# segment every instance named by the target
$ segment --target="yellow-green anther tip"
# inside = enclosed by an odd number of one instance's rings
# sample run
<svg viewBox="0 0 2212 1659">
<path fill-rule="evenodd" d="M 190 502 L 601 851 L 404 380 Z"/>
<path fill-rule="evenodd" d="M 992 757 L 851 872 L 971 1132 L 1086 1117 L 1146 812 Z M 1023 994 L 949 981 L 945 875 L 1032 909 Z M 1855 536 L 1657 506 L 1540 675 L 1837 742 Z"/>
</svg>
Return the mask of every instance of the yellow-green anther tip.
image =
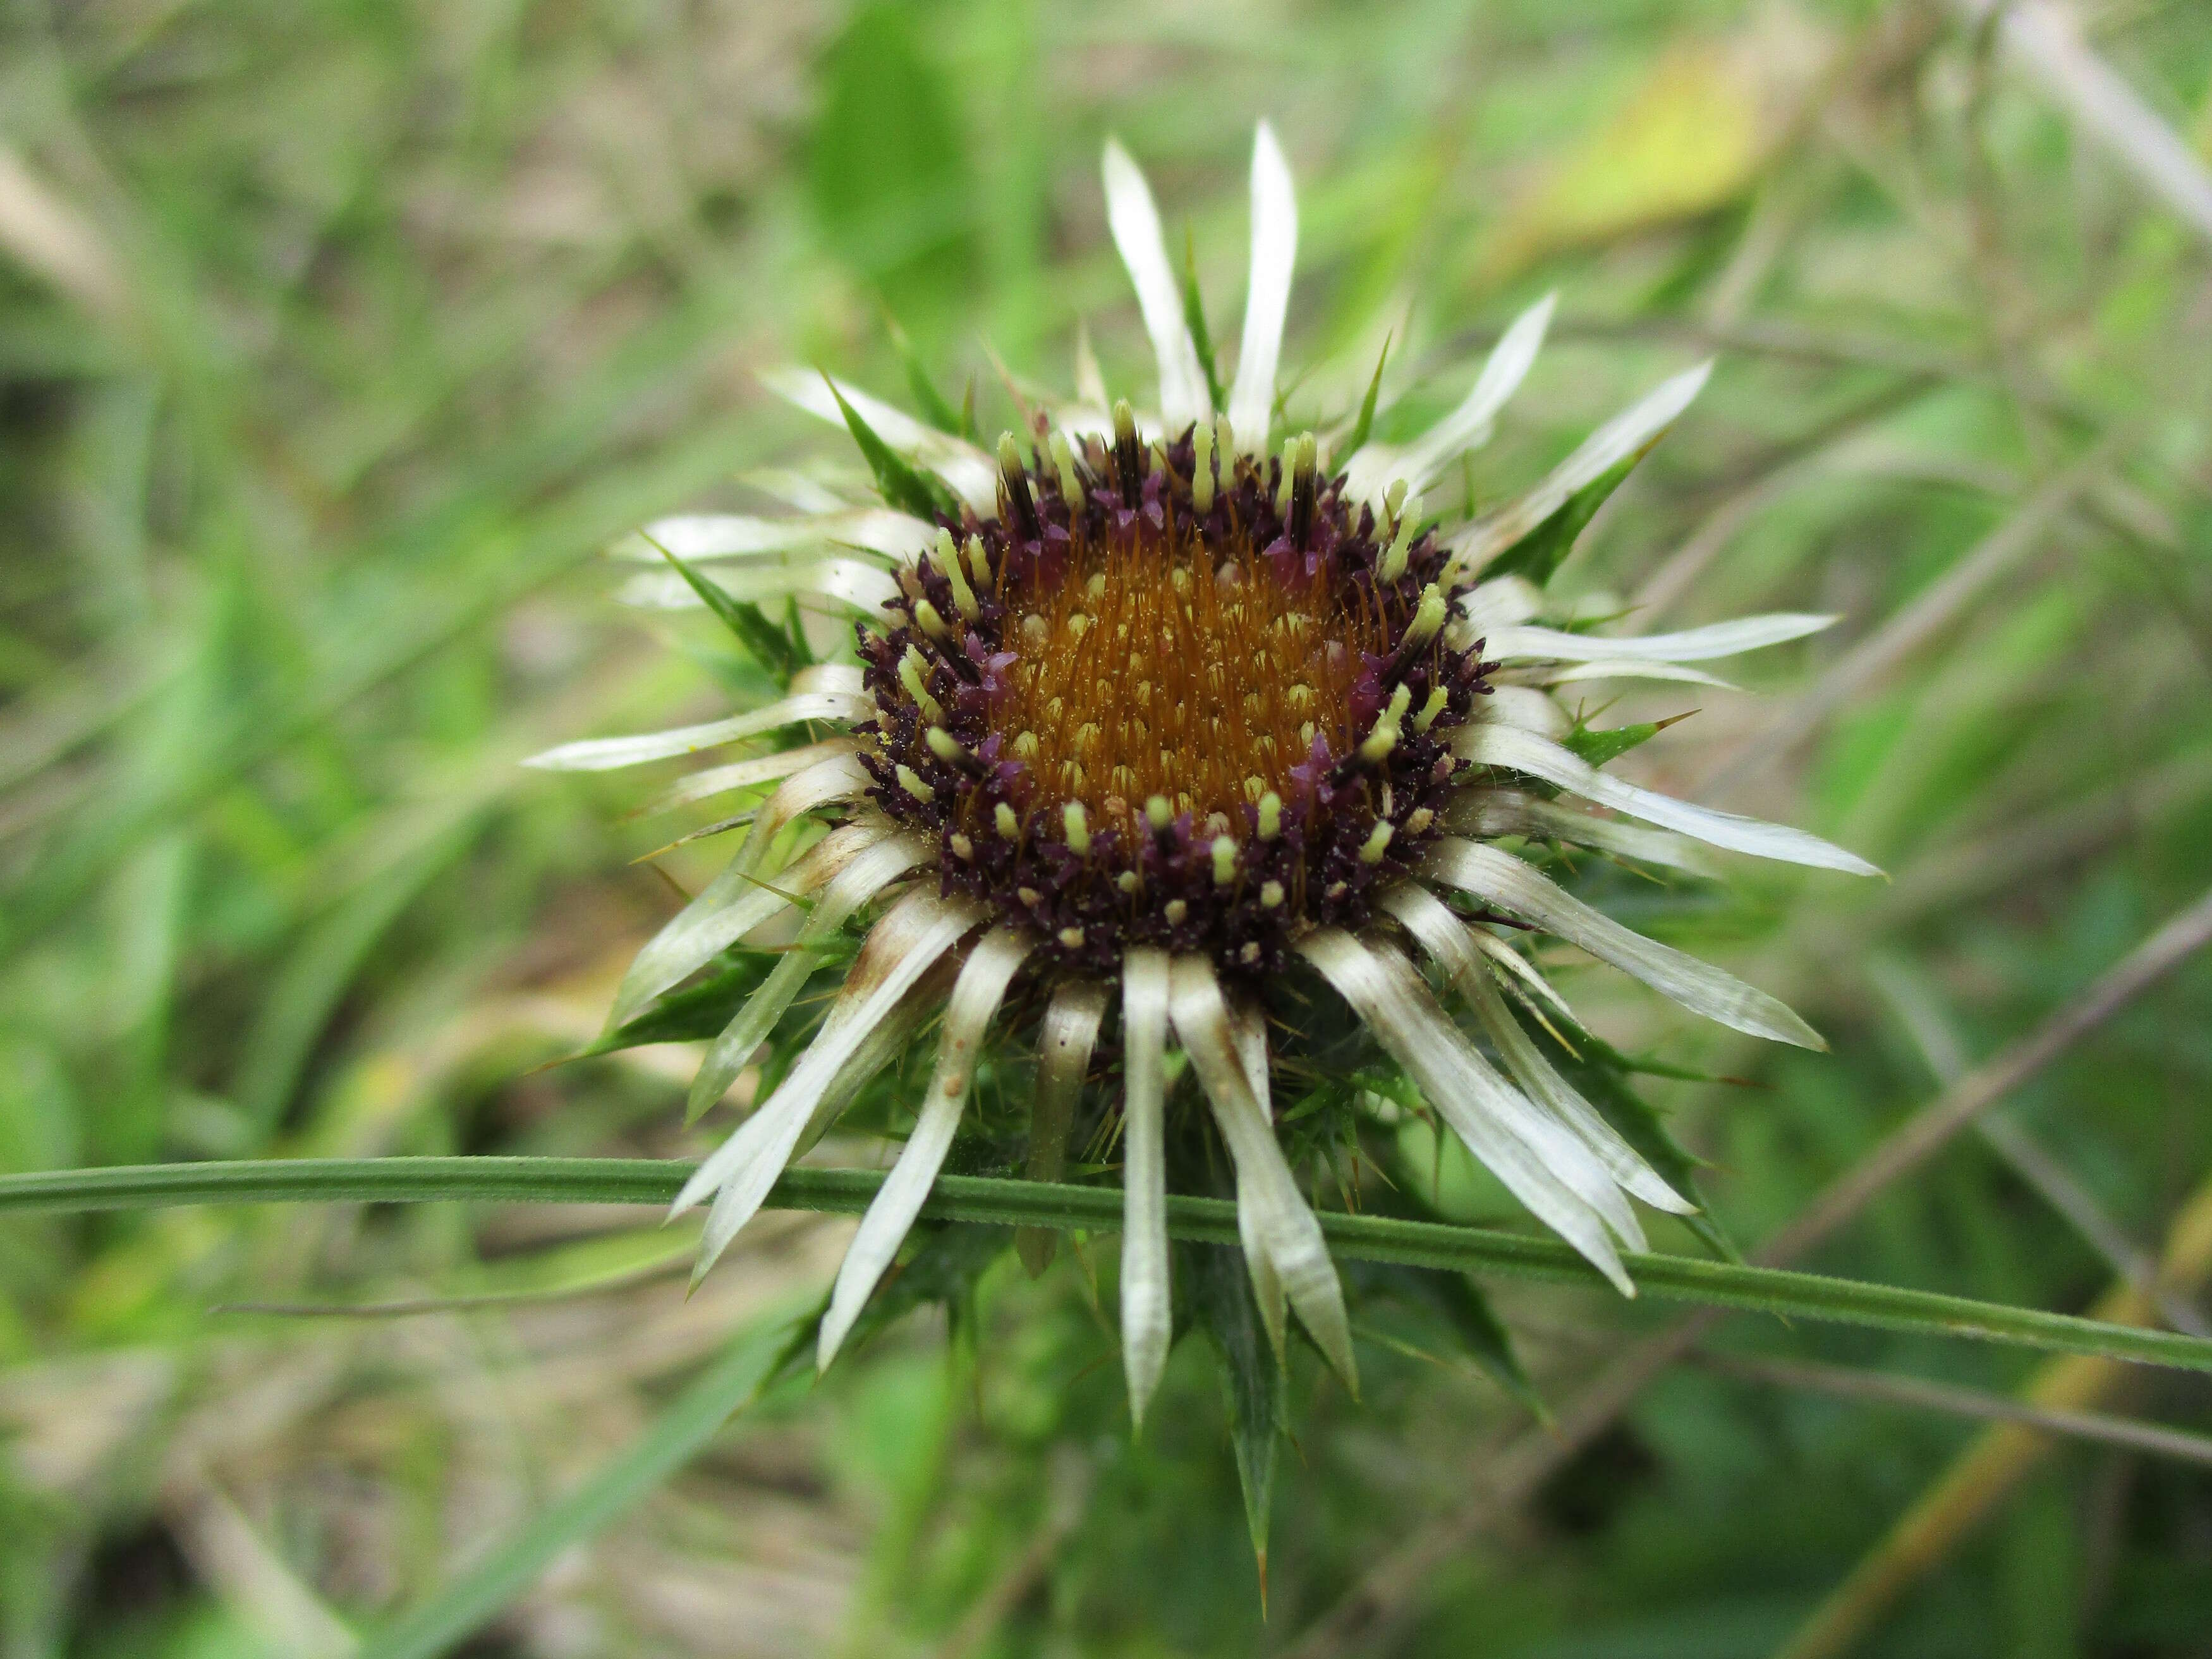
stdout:
<svg viewBox="0 0 2212 1659">
<path fill-rule="evenodd" d="M 1385 819 L 1377 823 L 1361 848 L 1358 855 L 1361 862 L 1370 865 L 1378 864 L 1384 855 L 1394 833 L 1392 824 Z"/>
<path fill-rule="evenodd" d="M 1283 801 L 1276 792 L 1270 790 L 1262 794 L 1257 805 L 1257 833 L 1262 841 L 1272 841 L 1280 833 Z"/>
<path fill-rule="evenodd" d="M 1438 584 L 1432 582 L 1424 589 L 1417 611 L 1417 619 L 1425 620 L 1431 629 L 1440 626 L 1445 611 L 1444 596 Z"/>
<path fill-rule="evenodd" d="M 1007 803 L 1000 802 L 994 808 L 994 824 L 1000 836 L 1012 840 L 1018 833 L 1019 824 L 1017 816 Z"/>
<path fill-rule="evenodd" d="M 941 726 L 933 725 L 926 729 L 925 742 L 931 751 L 941 760 L 951 762 L 963 756 L 965 752 L 958 743 Z"/>
<path fill-rule="evenodd" d="M 1156 794 L 1147 799 L 1145 809 L 1148 823 L 1155 831 L 1164 831 L 1173 823 L 1173 812 L 1170 803 L 1164 796 Z"/>
<path fill-rule="evenodd" d="M 1226 885 L 1234 878 L 1237 859 L 1237 848 L 1236 842 L 1227 835 L 1215 837 L 1211 848 L 1214 879 L 1217 884 Z"/>
<path fill-rule="evenodd" d="M 902 683 L 916 702 L 930 718 L 935 719 L 941 712 L 941 706 L 929 691 L 926 683 L 926 668 L 919 653 L 910 644 L 899 663 L 897 672 Z"/>
<path fill-rule="evenodd" d="M 1063 810 L 1063 821 L 1066 841 L 1070 849 L 1079 856 L 1087 854 L 1091 844 L 1085 807 L 1079 803 L 1072 802 L 1066 805 Z"/>
<path fill-rule="evenodd" d="M 949 531 L 940 529 L 939 546 L 941 556 L 942 572 L 952 590 L 956 606 L 963 619 L 971 623 L 978 618 L 980 609 L 962 565 L 957 549 Z"/>
</svg>

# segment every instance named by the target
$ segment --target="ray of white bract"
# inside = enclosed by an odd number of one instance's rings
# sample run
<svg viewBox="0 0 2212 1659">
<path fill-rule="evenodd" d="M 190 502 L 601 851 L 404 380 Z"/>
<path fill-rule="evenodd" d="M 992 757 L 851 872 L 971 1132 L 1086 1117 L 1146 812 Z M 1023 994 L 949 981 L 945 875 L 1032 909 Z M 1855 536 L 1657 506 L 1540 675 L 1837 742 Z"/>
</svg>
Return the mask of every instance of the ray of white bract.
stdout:
<svg viewBox="0 0 2212 1659">
<path fill-rule="evenodd" d="M 832 1078 L 815 1107 L 792 1155 L 795 1160 L 818 1142 L 867 1084 L 909 1048 L 940 1015 L 955 975 L 947 970 L 953 965 L 941 957 L 866 1035 Z"/>
<path fill-rule="evenodd" d="M 1053 423 L 1073 444 L 1083 439 L 1110 440 L 1113 431 L 1113 416 L 1109 410 L 1085 403 L 1059 403 L 1049 405 L 1047 411 Z M 1146 423 L 1141 413 L 1138 411 L 1139 433 L 1144 433 Z"/>
<path fill-rule="evenodd" d="M 1573 720 L 1564 706 L 1548 693 L 1536 688 L 1508 684 L 1494 684 L 1488 694 L 1476 698 L 1469 719 L 1475 723 L 1504 725 L 1550 738 L 1565 737 L 1573 728 Z"/>
<path fill-rule="evenodd" d="M 733 600 L 750 602 L 816 594 L 873 617 L 901 596 L 896 580 L 888 571 L 853 558 L 809 556 L 787 562 L 752 562 L 714 572 L 708 578 Z M 681 611 L 702 608 L 705 602 L 679 572 L 665 570 L 636 574 L 623 584 L 616 595 L 620 602 L 640 610 Z"/>
<path fill-rule="evenodd" d="M 872 700 L 861 691 L 809 691 L 791 696 L 761 708 L 714 721 L 652 733 L 571 742 L 529 758 L 524 764 L 547 770 L 606 770 L 696 752 L 748 737 L 811 720 L 857 721 L 873 714 Z"/>
<path fill-rule="evenodd" d="M 763 867 L 777 837 L 784 829 L 806 813 L 835 803 L 859 801 L 874 782 L 855 753 L 842 753 L 826 759 L 787 779 L 755 811 L 748 835 L 733 856 L 731 868 L 740 874 L 757 873 Z"/>
<path fill-rule="evenodd" d="M 1620 1190 L 1586 1148 L 1560 1125 L 1544 1116 L 1486 1062 L 1439 1006 L 1410 963 L 1395 950 L 1375 947 L 1340 929 L 1321 928 L 1300 939 L 1297 947 L 1355 1011 L 1468 1148 L 1517 1199 L 1607 1275 L 1625 1295 L 1632 1295 L 1607 1229 L 1634 1246 L 1641 1231 Z"/>
<path fill-rule="evenodd" d="M 1115 988 L 1101 980 L 1068 976 L 1052 985 L 1036 1040 L 1036 1063 L 1031 1106 L 1027 1178 L 1054 1182 L 1063 1178 L 1073 1121 Z M 1017 1231 L 1016 1245 L 1024 1266 L 1032 1276 L 1041 1275 L 1057 1249 L 1057 1231 L 1040 1227 Z"/>
<path fill-rule="evenodd" d="M 1635 404 L 1597 430 L 1530 492 L 1497 514 L 1453 532 L 1446 540 L 1466 568 L 1475 568 L 1534 530 L 1573 495 L 1654 442 L 1692 401 L 1710 377 L 1713 364 L 1709 361 L 1668 379 Z"/>
<path fill-rule="evenodd" d="M 793 897 L 805 897 L 887 832 L 878 825 L 852 825 L 834 830 L 781 874 L 772 888 L 727 868 L 657 933 L 634 959 L 613 1000 L 606 1024 L 609 1031 L 625 1023 L 664 991 L 681 981 L 727 946 L 788 908 Z"/>
<path fill-rule="evenodd" d="M 1781 1001 L 1709 963 L 1639 935 L 1566 892 L 1518 860 L 1494 847 L 1449 838 L 1430 846 L 1421 855 L 1418 872 L 1428 881 L 1463 890 L 1523 918 L 1644 981 L 1689 1010 L 1737 1030 L 1816 1050 L 1826 1047 L 1817 1034 Z"/>
<path fill-rule="evenodd" d="M 1555 306 L 1556 295 L 1548 295 L 1516 318 L 1492 350 L 1465 399 L 1419 439 L 1404 447 L 1371 443 L 1352 457 L 1347 473 L 1347 492 L 1352 500 L 1378 504 L 1392 483 L 1402 479 L 1418 491 L 1461 454 L 1487 441 L 1496 415 L 1522 384 L 1540 351 Z"/>
<path fill-rule="evenodd" d="M 1508 575 L 1481 582 L 1470 588 L 1460 599 L 1461 612 L 1475 632 L 1530 622 L 1543 612 L 1545 599 L 1540 588 L 1523 576 Z"/>
<path fill-rule="evenodd" d="M 1286 1298 L 1280 1275 L 1267 1251 L 1267 1241 L 1257 1224 L 1258 1206 L 1245 1203 L 1245 1177 L 1239 1171 L 1237 1184 L 1240 1243 L 1245 1253 L 1255 1295 L 1274 1352 L 1283 1354 L 1288 1334 Z M 1256 1000 L 1246 995 L 1231 1000 L 1230 1009 L 1232 1033 L 1248 1082 L 1263 1119 L 1273 1122 L 1264 1011 Z"/>
<path fill-rule="evenodd" d="M 1238 1172 L 1242 1203 L 1249 1204 L 1288 1299 L 1324 1354 L 1355 1393 L 1357 1373 L 1341 1289 L 1317 1220 L 1297 1187 L 1273 1132 L 1251 1091 L 1212 964 L 1200 956 L 1175 957 L 1170 971 L 1170 1018 L 1176 1034 L 1191 1060 Z"/>
<path fill-rule="evenodd" d="M 1807 613 L 1772 613 L 1662 635 L 1636 636 L 1597 635 L 1530 626 L 1504 626 L 1492 633 L 1483 655 L 1499 660 L 1552 660 L 1580 664 L 1632 660 L 1677 663 L 1717 659 L 1806 636 L 1834 624 L 1837 617 Z"/>
<path fill-rule="evenodd" d="M 1691 684 L 1733 691 L 1741 688 L 1711 673 L 1680 664 L 1627 658 L 1592 662 L 1587 661 L 1531 671 L 1521 671 L 1538 684 L 1551 686 L 1593 681 L 1637 679 Z M 1487 647 L 1481 654 L 1493 656 Z"/>
<path fill-rule="evenodd" d="M 852 665 L 817 665 L 794 675 L 787 696 L 765 707 L 719 720 L 657 732 L 569 743 L 528 758 L 524 764 L 544 769 L 607 769 L 691 752 L 809 720 L 858 720 L 874 712 L 860 670 Z"/>
<path fill-rule="evenodd" d="M 980 941 L 964 963 L 946 1006 L 937 1061 L 916 1123 L 889 1176 L 872 1198 L 841 1267 L 817 1337 L 817 1368 L 827 1368 L 919 1214 L 949 1150 L 973 1083 L 978 1055 L 987 1028 L 1000 1006 L 1008 983 L 1035 941 L 1029 933 L 1001 927 Z"/>
<path fill-rule="evenodd" d="M 1718 875 L 1713 861 L 1701 844 L 1674 832 L 1601 817 L 1583 809 L 1512 790 L 1477 787 L 1463 790 L 1445 815 L 1448 825 L 1461 834 L 1487 841 L 1514 836 L 1559 841 L 1708 878 Z"/>
<path fill-rule="evenodd" d="M 1406 451 L 1401 464 L 1410 489 L 1425 489 L 1458 456 L 1487 441 L 1498 414 L 1525 380 L 1539 355 L 1556 306 L 1556 294 L 1547 295 L 1519 316 L 1500 338 L 1464 401 Z"/>
<path fill-rule="evenodd" d="M 1137 294 L 1143 318 L 1158 359 L 1161 416 L 1170 428 L 1177 430 L 1211 414 L 1209 394 L 1182 307 L 1181 295 L 1166 252 L 1158 212 L 1142 173 L 1117 141 L 1109 139 L 1103 152 L 1103 172 L 1111 232 Z"/>
<path fill-rule="evenodd" d="M 1125 954 L 1122 979 L 1124 1216 L 1120 1315 L 1124 1366 L 1133 1418 L 1139 1426 L 1164 1368 L 1172 1335 L 1169 1249 L 1166 1228 L 1164 1133 L 1164 1055 L 1169 1010 L 1170 972 L 1166 952 L 1141 946 Z"/>
<path fill-rule="evenodd" d="M 1572 1029 L 1578 1024 L 1572 1010 L 1561 994 L 1526 957 L 1486 928 L 1474 926 L 1469 929 L 1469 936 L 1481 953 L 1491 959 L 1500 973 L 1501 978 L 1535 1017 L 1551 1025 L 1544 1008 L 1548 1007 Z"/>
<path fill-rule="evenodd" d="M 1453 751 L 1463 760 L 1524 773 L 1599 804 L 1716 846 L 1770 860 L 1863 875 L 1880 874 L 1875 866 L 1806 831 L 1701 806 L 1640 787 L 1595 769 L 1571 752 L 1534 733 L 1507 726 L 1476 724 L 1464 727 L 1453 738 Z"/>
<path fill-rule="evenodd" d="M 740 483 L 767 495 L 797 512 L 811 516 L 842 513 L 850 507 L 853 502 L 822 478 L 791 468 L 767 467 L 750 470 L 738 476 Z"/>
<path fill-rule="evenodd" d="M 819 1103 L 868 1035 L 940 956 L 984 918 L 981 907 L 963 900 L 947 901 L 918 892 L 896 906 L 870 934 L 870 945 L 878 944 L 878 934 L 892 942 L 872 958 L 866 945 L 823 1028 L 774 1094 L 689 1178 L 672 1207 L 671 1216 L 682 1214 L 711 1194 L 715 1194 L 693 1277 L 696 1283 L 759 1206 L 787 1162 Z"/>
<path fill-rule="evenodd" d="M 1510 1013 L 1466 923 L 1437 897 L 1414 882 L 1398 883 L 1381 896 L 1382 906 L 1397 919 L 1474 1006 L 1483 1028 L 1514 1079 L 1536 1104 L 1553 1113 L 1580 1139 L 1619 1185 L 1647 1204 L 1680 1214 L 1693 1210 L 1555 1069 Z"/>
<path fill-rule="evenodd" d="M 838 508 L 803 518 L 773 520 L 736 514 L 685 514 L 659 519 L 617 540 L 609 549 L 610 556 L 636 562 L 660 564 L 665 552 L 687 562 L 766 559 L 834 546 L 851 546 L 894 558 L 912 558 L 927 549 L 933 540 L 935 526 L 909 514 L 886 507 L 849 509 Z"/>
<path fill-rule="evenodd" d="M 1248 298 L 1237 374 L 1230 395 L 1228 415 L 1236 442 L 1244 451 L 1258 453 L 1266 447 L 1297 247 L 1297 215 L 1294 187 L 1288 167 L 1271 125 L 1263 120 L 1257 127 L 1251 171 L 1251 230 Z"/>
<path fill-rule="evenodd" d="M 932 858 L 932 849 L 917 837 L 900 833 L 887 836 L 854 858 L 821 890 L 799 934 L 710 1047 L 700 1064 L 690 1091 L 687 1110 L 693 1117 L 720 1099 L 818 966 L 820 945 L 839 931 L 860 908 L 873 900 L 886 886 Z"/>
<path fill-rule="evenodd" d="M 935 472 L 964 501 L 986 518 L 995 518 L 999 478 L 996 463 L 976 447 L 923 424 L 900 410 L 839 379 L 834 382 L 836 391 L 884 443 Z M 769 389 L 803 410 L 842 429 L 846 419 L 823 377 L 817 370 L 793 367 L 763 369 L 757 377 Z"/>
<path fill-rule="evenodd" d="M 650 813 L 661 812 L 726 793 L 780 781 L 821 761 L 856 750 L 858 739 L 837 736 L 817 743 L 775 751 L 690 774 L 654 799 L 645 810 Z"/>
<path fill-rule="evenodd" d="M 1073 355 L 1074 382 L 1079 402 L 1103 410 L 1109 408 L 1110 401 L 1101 368 L 1086 323 L 1078 319 Z"/>
</svg>

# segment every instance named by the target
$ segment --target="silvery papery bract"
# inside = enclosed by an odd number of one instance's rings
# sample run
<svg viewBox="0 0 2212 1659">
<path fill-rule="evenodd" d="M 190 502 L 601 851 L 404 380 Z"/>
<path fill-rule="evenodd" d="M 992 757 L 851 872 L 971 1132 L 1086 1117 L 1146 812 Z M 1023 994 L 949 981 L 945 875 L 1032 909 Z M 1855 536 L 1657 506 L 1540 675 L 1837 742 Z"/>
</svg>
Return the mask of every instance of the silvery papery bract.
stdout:
<svg viewBox="0 0 2212 1659">
<path fill-rule="evenodd" d="M 1694 664 L 1808 635 L 1831 619 L 1788 613 L 1637 638 L 1550 628 L 1523 550 L 1587 510 L 1692 402 L 1709 368 L 1678 374 L 1603 427 L 1525 495 L 1468 520 L 1432 514 L 1430 493 L 1489 430 L 1535 359 L 1553 311 L 1547 299 L 1508 328 L 1456 408 L 1411 443 L 1366 442 L 1368 421 L 1276 432 L 1276 374 L 1297 244 L 1297 202 L 1277 139 L 1262 124 L 1253 152 L 1249 288 L 1234 382 L 1220 392 L 1193 334 L 1146 182 L 1118 144 L 1103 155 L 1109 218 L 1158 359 L 1158 412 L 1108 402 L 1086 349 L 1074 401 L 1040 407 L 992 453 L 809 370 L 770 373 L 772 389 L 852 434 L 876 473 L 881 503 L 799 488 L 795 517 L 681 516 L 650 526 L 631 553 L 681 562 L 635 578 L 629 598 L 665 606 L 805 596 L 858 611 L 856 660 L 803 665 L 780 701 L 698 726 L 564 745 L 537 764 L 593 769 L 702 753 L 811 726 L 837 734 L 701 769 L 675 791 L 680 802 L 769 787 L 728 866 L 640 952 L 617 997 L 610 1028 L 633 1018 L 734 945 L 768 939 L 787 946 L 707 1053 L 691 1097 L 698 1108 L 721 1098 L 819 965 L 817 948 L 865 915 L 875 918 L 805 1052 L 683 1188 L 677 1212 L 710 1201 L 701 1272 L 757 1210 L 781 1173 L 933 1019 L 941 1018 L 927 1094 L 842 1265 L 817 1339 L 826 1365 L 902 1245 L 957 1135 L 994 1020 L 1012 994 L 1038 1013 L 1031 1134 L 1064 1138 L 1087 1079 L 1116 1112 L 1124 1206 L 1119 1314 L 1132 1407 L 1141 1418 L 1171 1338 L 1166 1149 L 1174 1079 L 1193 1074 L 1233 1174 L 1241 1239 L 1259 1310 L 1279 1350 L 1291 1310 L 1348 1383 L 1355 1364 L 1340 1279 L 1279 1139 L 1271 1088 L 1298 1025 L 1270 994 L 1310 969 L 1477 1160 L 1628 1295 L 1618 1249 L 1644 1247 L 1633 1201 L 1681 1214 L 1692 1207 L 1550 1062 L 1510 1005 L 1565 1008 L 1512 936 L 1553 935 L 1731 1029 L 1808 1048 L 1820 1039 L 1778 1000 L 1593 909 L 1509 848 L 1553 842 L 1700 872 L 1706 848 L 1864 874 L 1864 861 L 1808 834 L 1681 802 L 1611 776 L 1575 753 L 1564 688 L 1635 678 L 1712 683 Z M 1468 1024 L 1433 992 L 1424 958 Z"/>
</svg>

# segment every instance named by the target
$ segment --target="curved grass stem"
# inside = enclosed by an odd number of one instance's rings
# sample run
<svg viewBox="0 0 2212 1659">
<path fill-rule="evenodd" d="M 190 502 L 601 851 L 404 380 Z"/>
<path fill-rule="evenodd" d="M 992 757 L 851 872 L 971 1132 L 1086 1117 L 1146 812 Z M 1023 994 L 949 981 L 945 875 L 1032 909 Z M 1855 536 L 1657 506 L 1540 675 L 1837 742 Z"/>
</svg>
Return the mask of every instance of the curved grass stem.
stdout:
<svg viewBox="0 0 2212 1659">
<path fill-rule="evenodd" d="M 667 1204 L 694 1166 L 682 1161 L 552 1158 L 398 1157 L 380 1158 L 206 1162 L 42 1172 L 0 1177 L 0 1213 L 142 1209 L 210 1203 L 469 1201 Z M 1656 1297 L 1786 1316 L 1983 1340 L 2051 1351 L 2212 1371 L 2212 1340 L 1917 1290 L 1669 1255 L 1635 1254 L 1622 1258 L 1638 1288 Z M 1604 1281 L 1565 1243 L 1482 1228 L 1332 1212 L 1321 1218 L 1335 1254 L 1441 1270 L 1517 1276 L 1601 1288 Z M 1119 1190 L 974 1176 L 942 1176 L 921 1212 L 927 1218 L 1015 1227 L 1118 1231 L 1121 1200 Z M 771 1206 L 852 1214 L 864 1212 L 884 1178 L 878 1171 L 790 1169 L 767 1200 Z M 1167 1201 L 1170 1233 L 1194 1242 L 1235 1245 L 1238 1237 L 1233 1203 L 1180 1195 Z"/>
</svg>

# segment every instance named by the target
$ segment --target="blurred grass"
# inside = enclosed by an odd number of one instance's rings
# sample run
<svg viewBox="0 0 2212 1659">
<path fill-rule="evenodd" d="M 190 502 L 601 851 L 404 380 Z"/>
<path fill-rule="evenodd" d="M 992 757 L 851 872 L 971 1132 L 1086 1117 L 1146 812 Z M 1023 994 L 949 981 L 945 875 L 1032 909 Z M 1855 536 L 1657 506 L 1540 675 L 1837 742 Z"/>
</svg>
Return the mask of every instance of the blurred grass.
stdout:
<svg viewBox="0 0 2212 1659">
<path fill-rule="evenodd" d="M 2041 1023 L 2203 887 L 2212 838 L 2212 270 L 2206 252 L 1952 9 L 1915 4 L 1067 7 L 972 0 L 893 8 L 288 7 L 114 1 L 9 11 L 0 44 L 0 1169 L 264 1153 L 680 1152 L 680 1055 L 529 1070 L 595 1030 L 606 988 L 669 896 L 628 859 L 667 838 L 622 780 L 549 781 L 514 763 L 544 743 L 713 705 L 715 665 L 608 604 L 596 548 L 652 512 L 747 495 L 745 469 L 820 452 L 749 380 L 788 356 L 898 389 L 880 307 L 1003 421 L 987 343 L 1019 374 L 1064 383 L 1079 317 L 1120 386 L 1146 361 L 1096 199 L 1097 143 L 1120 131 L 1193 237 L 1218 337 L 1241 295 L 1243 149 L 1263 112 L 1289 143 L 1305 211 L 1293 337 L 1355 393 L 1393 325 L 1410 410 L 1457 396 L 1447 369 L 1528 296 L 1562 289 L 1561 337 L 1468 483 L 1486 498 L 1529 476 L 1643 383 L 1717 349 L 1713 390 L 1597 526 L 1561 580 L 1685 622 L 1779 605 L 1842 612 L 1835 635 L 1743 668 L 1759 696 L 1719 697 L 1634 759 L 1663 784 L 1812 824 L 1894 872 L 1881 893 L 1747 869 L 1725 904 L 1600 871 L 1611 903 L 1791 996 L 1835 1053 L 1768 1055 L 1691 1030 L 1590 971 L 1572 986 L 1617 1038 L 1756 1085 L 1667 1085 L 1724 1223 L 1756 1240 L 1935 1090 L 1877 968 L 1902 963 L 1973 1060 Z M 12 1222 L 0 1231 L 0 1653 L 192 1656 L 319 1651 L 401 1610 L 619 1446 L 736 1331 L 823 1283 L 837 1224 L 778 1222 L 706 1285 L 356 1326 L 209 1313 L 213 1303 L 462 1292 L 553 1281 L 547 1261 L 619 1269 L 662 1248 L 630 1217 L 374 1211 Z M 1221 1406 L 1198 1356 L 1179 1351 L 1153 1432 L 1129 1445 L 1109 1338 L 1069 1260 L 1041 1283 L 994 1278 L 972 1345 L 903 1328 L 809 1392 L 780 1395 L 593 1548 L 562 1560 L 471 1652 L 1262 1651 L 1291 1642 L 1380 1559 L 1455 1516 L 1476 1468 L 1528 1419 L 1470 1370 L 1374 1348 L 1362 1407 L 1297 1372 L 1298 1453 L 1279 1477 L 1263 1626 Z M 1956 1420 L 1681 1369 L 1395 1612 L 1394 1651 L 1498 1655 L 1757 1654 L 1777 1647 L 1972 1437 Z M 1867 1652 L 2199 1653 L 2212 1607 L 2212 1489 L 2201 1470 L 2075 1449 L 2031 1477 L 1872 1631 Z M 2212 1164 L 2212 977 L 2199 965 L 2129 1012 L 2002 1108 L 2148 1249 Z M 2111 1276 L 2072 1228 L 1979 1145 L 1963 1141 L 1887 1196 L 1813 1265 L 1865 1278 L 2078 1310 Z M 2177 132 L 2212 134 L 2212 17 L 2152 0 L 2083 11 L 2089 42 Z M 1555 1399 L 1653 1315 L 1581 1293 L 1516 1289 L 1499 1301 Z M 1729 1345 L 2010 1389 L 2031 1376 L 2016 1357 L 1872 1334 L 1736 1326 Z M 2148 1378 L 2142 1409 L 2203 1426 L 2202 1382 Z"/>
</svg>

